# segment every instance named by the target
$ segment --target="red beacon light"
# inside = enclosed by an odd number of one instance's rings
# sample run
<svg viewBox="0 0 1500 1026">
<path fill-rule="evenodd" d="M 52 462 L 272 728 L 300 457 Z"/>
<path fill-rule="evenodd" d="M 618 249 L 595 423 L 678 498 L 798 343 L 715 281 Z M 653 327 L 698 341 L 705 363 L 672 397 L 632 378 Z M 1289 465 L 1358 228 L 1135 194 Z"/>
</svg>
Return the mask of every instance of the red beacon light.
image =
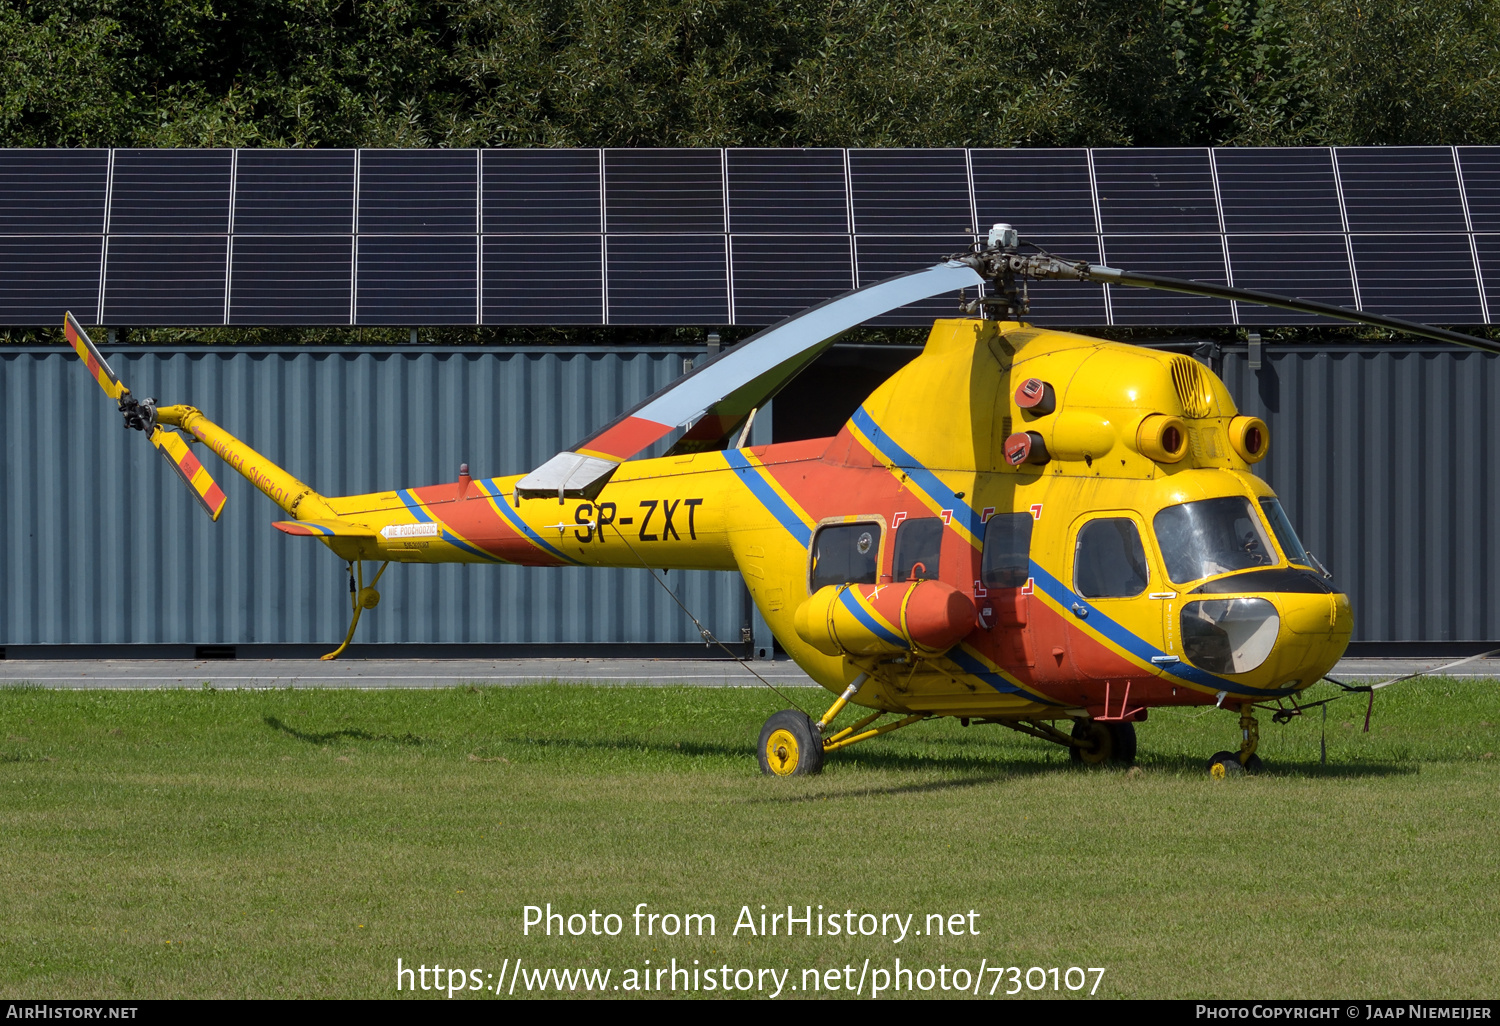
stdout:
<svg viewBox="0 0 1500 1026">
<path fill-rule="evenodd" d="M 1051 414 L 1056 408 L 1056 393 L 1050 384 L 1038 378 L 1028 378 L 1017 387 L 1015 394 L 1016 405 L 1023 411 L 1039 417 Z"/>
</svg>

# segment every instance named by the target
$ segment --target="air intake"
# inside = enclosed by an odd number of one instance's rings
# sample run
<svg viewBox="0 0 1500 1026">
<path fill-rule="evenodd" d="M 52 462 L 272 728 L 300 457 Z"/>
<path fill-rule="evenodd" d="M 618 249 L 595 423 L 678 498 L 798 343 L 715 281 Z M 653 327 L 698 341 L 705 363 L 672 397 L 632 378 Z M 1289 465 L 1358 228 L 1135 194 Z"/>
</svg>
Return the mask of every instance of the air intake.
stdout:
<svg viewBox="0 0 1500 1026">
<path fill-rule="evenodd" d="M 1171 373 L 1175 390 L 1185 415 L 1191 419 L 1211 417 L 1215 406 L 1213 393 L 1205 371 L 1199 362 L 1189 357 L 1179 356 L 1171 358 Z"/>
</svg>

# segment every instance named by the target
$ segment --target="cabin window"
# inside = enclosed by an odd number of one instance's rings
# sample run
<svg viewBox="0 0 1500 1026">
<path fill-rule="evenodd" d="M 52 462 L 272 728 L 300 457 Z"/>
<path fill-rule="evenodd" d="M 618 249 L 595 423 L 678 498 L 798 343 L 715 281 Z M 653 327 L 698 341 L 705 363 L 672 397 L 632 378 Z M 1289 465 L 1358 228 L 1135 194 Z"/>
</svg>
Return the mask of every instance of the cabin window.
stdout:
<svg viewBox="0 0 1500 1026">
<path fill-rule="evenodd" d="M 1078 594 L 1087 598 L 1132 597 L 1146 590 L 1149 576 L 1144 550 L 1136 524 L 1128 518 L 1102 518 L 1088 522 L 1079 531 L 1076 544 L 1074 566 L 1074 587 Z"/>
<path fill-rule="evenodd" d="M 912 580 L 933 580 L 938 578 L 941 547 L 944 531 L 944 525 L 941 519 L 936 517 L 906 519 L 896 528 L 894 546 L 893 580 L 897 582 Z"/>
<path fill-rule="evenodd" d="M 1223 573 L 1274 565 L 1278 561 L 1262 523 L 1249 499 L 1237 496 L 1196 501 L 1163 508 L 1154 518 L 1155 533 L 1169 577 L 1175 583 L 1182 584 Z"/>
<path fill-rule="evenodd" d="M 995 514 L 986 522 L 981 567 L 981 581 L 984 588 L 1016 588 L 1025 586 L 1029 576 L 1029 549 L 1034 518 L 1030 513 Z"/>
<path fill-rule="evenodd" d="M 813 592 L 825 586 L 852 583 L 875 584 L 878 577 L 878 561 L 881 526 L 873 521 L 827 525 L 819 529 L 812 543 L 813 561 L 811 587 Z"/>
</svg>

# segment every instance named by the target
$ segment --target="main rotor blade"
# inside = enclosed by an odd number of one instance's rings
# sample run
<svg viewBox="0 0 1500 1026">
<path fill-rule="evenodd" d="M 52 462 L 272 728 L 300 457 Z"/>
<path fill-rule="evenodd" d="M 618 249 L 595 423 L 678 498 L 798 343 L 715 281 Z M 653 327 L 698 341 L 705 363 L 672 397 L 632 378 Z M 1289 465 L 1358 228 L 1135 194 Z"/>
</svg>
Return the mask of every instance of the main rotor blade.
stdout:
<svg viewBox="0 0 1500 1026">
<path fill-rule="evenodd" d="M 689 437 L 712 435 L 720 438 L 771 396 L 844 332 L 874 317 L 913 302 L 984 283 L 980 274 L 968 265 L 949 261 L 852 291 L 799 313 L 729 349 L 657 392 L 575 446 L 538 467 L 516 484 L 518 496 L 593 497 L 621 461 L 632 458 L 679 427 L 689 427 Z"/>
<path fill-rule="evenodd" d="M 151 431 L 150 440 L 193 494 L 214 522 L 218 519 L 227 501 L 226 495 L 192 452 L 184 439 L 176 432 L 158 426 Z"/>
<path fill-rule="evenodd" d="M 1116 285 L 1125 285 L 1169 291 L 1205 297 L 1231 300 L 1332 317 L 1400 331 L 1418 336 L 1462 345 L 1493 353 L 1500 353 L 1500 343 L 1395 317 L 1358 311 L 1320 302 L 1154 274 L 1120 270 L 1100 265 L 1089 264 L 1085 279 Z"/>
<path fill-rule="evenodd" d="M 795 361 L 800 367 L 812 349 L 830 344 L 842 333 L 871 318 L 916 301 L 982 283 L 980 276 L 968 267 L 945 263 L 892 278 L 845 294 L 808 309 L 737 344 L 655 394 L 573 448 L 578 452 L 626 460 L 679 426 L 687 426 L 714 412 L 722 400 L 739 397 L 746 413 L 759 397 L 740 396 L 740 389 L 770 375 L 776 388 L 783 383 L 774 373 L 785 364 Z"/>
<path fill-rule="evenodd" d="M 85 364 L 90 373 L 109 397 L 117 401 L 129 392 L 98 351 L 87 334 L 71 313 L 67 312 L 65 316 L 65 336 Z"/>
</svg>

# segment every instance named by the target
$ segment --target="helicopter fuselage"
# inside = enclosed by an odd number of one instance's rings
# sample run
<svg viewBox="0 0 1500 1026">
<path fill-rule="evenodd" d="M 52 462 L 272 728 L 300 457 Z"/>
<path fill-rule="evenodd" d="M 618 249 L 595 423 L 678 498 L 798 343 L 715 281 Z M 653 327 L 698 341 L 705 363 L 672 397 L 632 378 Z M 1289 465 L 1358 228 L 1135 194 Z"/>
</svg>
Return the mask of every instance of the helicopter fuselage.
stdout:
<svg viewBox="0 0 1500 1026">
<path fill-rule="evenodd" d="M 1238 412 L 1222 381 L 1189 357 L 976 317 L 937 321 L 923 353 L 872 393 L 835 437 L 628 461 L 592 499 L 515 498 L 515 477 L 482 478 L 366 495 L 322 498 L 279 528 L 317 536 L 344 559 L 738 570 L 783 649 L 816 681 L 835 692 L 864 677 L 855 703 L 877 709 L 1005 720 L 1063 718 L 1144 719 L 1149 707 L 1176 704 L 1245 704 L 1294 694 L 1318 681 L 1343 654 L 1353 626 L 1348 601 L 1302 548 L 1268 485 L 1249 470 L 1266 452 L 1265 425 Z"/>
</svg>

